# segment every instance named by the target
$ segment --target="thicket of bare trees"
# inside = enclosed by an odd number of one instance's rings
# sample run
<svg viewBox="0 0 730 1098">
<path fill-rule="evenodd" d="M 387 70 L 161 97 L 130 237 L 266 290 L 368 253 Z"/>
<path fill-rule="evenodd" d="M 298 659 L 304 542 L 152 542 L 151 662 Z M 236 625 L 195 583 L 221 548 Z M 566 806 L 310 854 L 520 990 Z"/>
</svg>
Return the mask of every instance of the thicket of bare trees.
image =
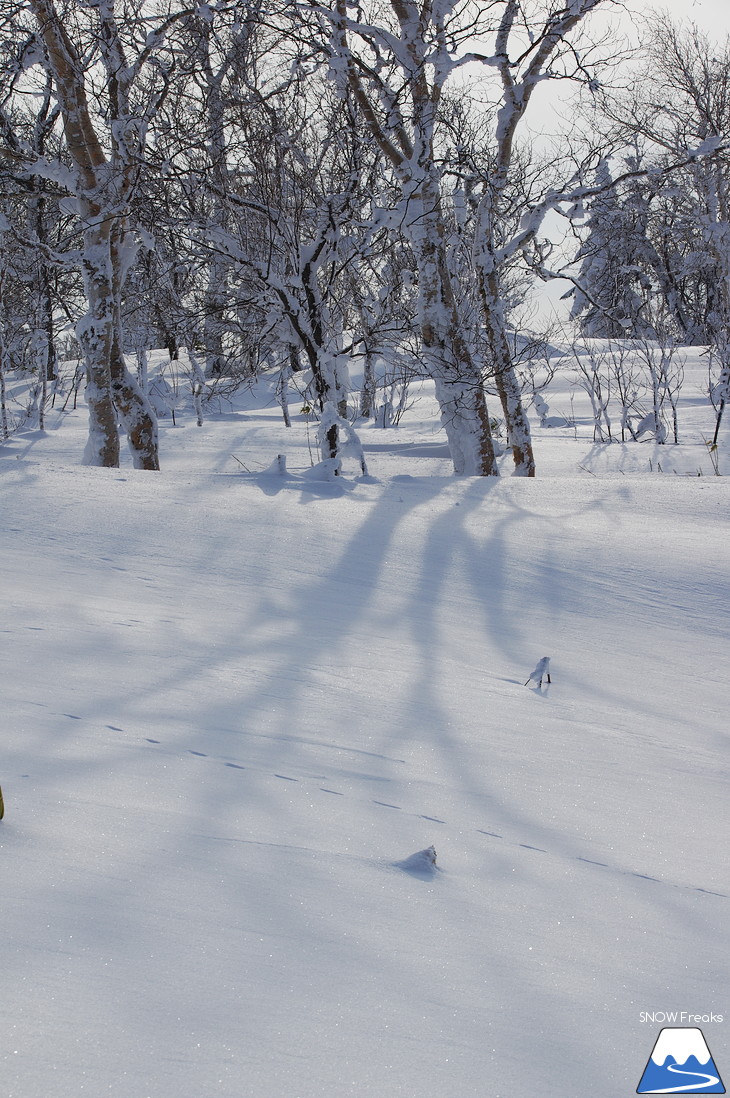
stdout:
<svg viewBox="0 0 730 1098">
<path fill-rule="evenodd" d="M 490 394 L 497 399 L 517 475 L 533 476 L 535 465 L 510 314 L 526 270 L 548 271 L 549 249 L 540 238 L 546 213 L 574 209 L 580 239 L 574 311 L 586 334 L 655 334 L 670 325 L 685 339 L 714 345 L 727 390 L 730 336 L 726 134 L 730 57 L 665 22 L 655 23 L 648 42 L 656 78 L 619 97 L 604 92 L 603 73 L 616 58 L 615 46 L 590 34 L 591 14 L 613 0 L 491 0 L 486 4 L 445 0 L 380 0 L 369 5 L 347 1 L 236 0 L 215 6 L 148 0 L 0 0 L 0 381 L 13 366 L 34 370 L 44 387 L 53 378 L 61 347 L 74 334 L 85 364 L 90 430 L 85 460 L 92 465 L 117 465 L 121 424 L 138 468 L 159 469 L 156 426 L 146 372 L 147 352 L 163 346 L 174 360 L 185 349 L 200 413 L 205 386 L 222 378 L 245 379 L 265 368 L 279 371 L 282 406 L 292 377 L 303 378 L 320 417 L 322 456 L 333 458 L 352 429 L 346 421 L 350 363 L 356 354 L 365 367 L 359 414 L 376 415 L 375 362 L 386 357 L 396 378 L 412 372 L 432 378 L 456 473 L 496 475 Z M 601 108 L 600 137 L 579 161 L 532 148 L 526 120 L 539 89 L 561 80 L 565 89 L 583 87 Z M 395 380 L 379 414 L 395 417 Z"/>
</svg>

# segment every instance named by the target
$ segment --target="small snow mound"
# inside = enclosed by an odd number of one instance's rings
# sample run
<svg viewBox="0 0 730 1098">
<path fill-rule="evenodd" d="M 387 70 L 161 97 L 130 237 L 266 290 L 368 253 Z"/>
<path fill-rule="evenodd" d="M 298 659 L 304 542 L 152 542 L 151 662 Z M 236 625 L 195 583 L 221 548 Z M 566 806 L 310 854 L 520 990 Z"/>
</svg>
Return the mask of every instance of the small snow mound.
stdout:
<svg viewBox="0 0 730 1098">
<path fill-rule="evenodd" d="M 339 476 L 341 469 L 341 461 L 339 457 L 333 458 L 326 458 L 301 474 L 306 479 L 325 481 L 332 481 Z"/>
<path fill-rule="evenodd" d="M 412 875 L 425 879 L 432 878 L 438 871 L 438 867 L 436 864 L 436 851 L 434 846 L 429 847 L 413 854 L 407 858 L 393 864 L 398 868 Z"/>
<path fill-rule="evenodd" d="M 284 476 L 287 474 L 286 461 L 286 455 L 279 454 L 269 466 L 262 471 L 262 475 L 273 475 Z"/>
</svg>

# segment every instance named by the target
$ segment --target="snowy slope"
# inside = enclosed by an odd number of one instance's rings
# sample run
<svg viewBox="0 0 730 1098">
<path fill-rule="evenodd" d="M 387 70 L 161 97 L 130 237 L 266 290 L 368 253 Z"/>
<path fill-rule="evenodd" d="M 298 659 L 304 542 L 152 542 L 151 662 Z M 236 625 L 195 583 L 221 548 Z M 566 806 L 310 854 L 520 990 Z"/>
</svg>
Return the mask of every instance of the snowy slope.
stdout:
<svg viewBox="0 0 730 1098">
<path fill-rule="evenodd" d="M 16 436 L 0 453 L 4 736 L 0 776 L 7 806 L 3 824 L 1 1067 L 4 1098 L 320 1098 L 516 1098 L 613 1098 L 634 1093 L 659 1028 L 640 1022 L 640 1011 L 728 1012 L 727 726 L 729 481 L 723 477 L 584 475 L 562 455 L 562 474 L 535 480 L 454 480 L 429 420 L 397 432 L 367 431 L 371 476 L 332 483 L 305 476 L 302 423 L 287 478 L 259 473 L 290 440 L 270 410 L 257 407 L 196 427 L 163 428 L 163 474 L 81 468 L 82 413 L 40 438 Z M 704 1028 L 719 1070 L 730 1075 L 728 1021 Z M 433 843 L 439 856 L 432 876 L 396 864 Z M 552 686 L 521 685 L 544 654 L 551 655 Z M 546 434 L 542 453 L 573 444 Z"/>
</svg>

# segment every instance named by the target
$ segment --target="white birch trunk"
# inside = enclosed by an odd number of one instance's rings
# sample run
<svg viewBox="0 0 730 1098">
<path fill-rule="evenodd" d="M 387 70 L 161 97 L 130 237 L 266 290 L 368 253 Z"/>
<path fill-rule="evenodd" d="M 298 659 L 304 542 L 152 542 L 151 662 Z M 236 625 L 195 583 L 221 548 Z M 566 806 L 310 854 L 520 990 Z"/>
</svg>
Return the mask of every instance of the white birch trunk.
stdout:
<svg viewBox="0 0 730 1098">
<path fill-rule="evenodd" d="M 423 179 L 420 189 L 411 197 L 408 206 L 410 213 L 406 226 L 418 263 L 421 331 L 428 370 L 435 383 L 435 391 L 455 473 L 468 476 L 499 475 L 482 377 L 465 340 L 445 255 L 445 228 L 441 214 L 437 180 L 433 176 Z"/>
<path fill-rule="evenodd" d="M 116 467 L 119 463 L 118 413 L 126 430 L 135 468 L 159 470 L 157 427 L 153 409 L 126 367 L 122 350 L 121 325 L 121 295 L 125 272 L 121 248 L 124 238 L 127 204 L 134 176 L 134 161 L 139 135 L 139 125 L 128 116 L 123 76 L 126 71 L 117 33 L 112 2 L 99 6 L 99 17 L 105 22 L 103 40 L 115 67 L 110 74 L 110 95 L 120 116 L 111 125 L 111 160 L 108 160 L 91 116 L 86 95 L 83 65 L 52 0 L 30 0 L 48 55 L 63 121 L 67 147 L 76 174 L 78 202 L 83 233 L 82 267 L 87 299 L 87 313 L 76 331 L 85 356 L 87 377 L 86 399 L 89 411 L 89 436 L 84 455 L 85 464 Z"/>
<path fill-rule="evenodd" d="M 0 436 L 5 441 L 10 435 L 7 409 L 5 376 L 10 364 L 6 335 L 6 327 L 4 302 L 3 297 L 5 274 L 2 268 L 2 260 L 0 257 Z M 2 242 L 0 236 L 0 247 Z"/>
<path fill-rule="evenodd" d="M 529 422 L 523 402 L 520 384 L 515 370 L 505 322 L 504 309 L 497 271 L 491 262 L 486 262 L 484 249 L 478 249 L 476 264 L 486 332 L 490 348 L 494 378 L 504 417 L 508 444 L 511 449 L 515 468 L 514 472 L 516 476 L 535 477 L 536 470 Z"/>
<path fill-rule="evenodd" d="M 371 418 L 374 413 L 376 398 L 377 379 L 376 378 L 374 357 L 367 342 L 364 348 L 364 365 L 362 386 L 360 396 L 359 413 L 362 418 Z"/>
<path fill-rule="evenodd" d="M 224 110 L 221 91 L 221 72 L 213 73 L 210 52 L 209 27 L 205 26 L 201 48 L 203 53 L 202 64 L 206 79 L 207 99 L 208 154 L 212 179 L 210 225 L 218 232 L 227 230 L 228 224 L 228 214 L 225 202 L 226 174 L 226 144 Z M 226 359 L 224 345 L 224 317 L 227 301 L 227 286 L 229 275 L 229 260 L 219 249 L 214 249 L 210 263 L 204 301 L 204 324 L 203 335 L 205 351 L 205 377 L 210 378 L 221 377 L 225 371 Z"/>
</svg>

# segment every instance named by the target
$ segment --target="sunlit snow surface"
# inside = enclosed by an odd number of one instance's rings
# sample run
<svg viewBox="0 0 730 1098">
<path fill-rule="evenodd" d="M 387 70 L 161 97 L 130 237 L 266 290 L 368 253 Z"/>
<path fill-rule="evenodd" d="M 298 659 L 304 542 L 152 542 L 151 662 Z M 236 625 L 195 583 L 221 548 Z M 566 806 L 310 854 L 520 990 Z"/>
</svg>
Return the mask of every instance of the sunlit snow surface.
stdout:
<svg viewBox="0 0 730 1098">
<path fill-rule="evenodd" d="M 84 411 L 50 420 L 47 435 L 19 434 L 0 450 L 3 740 L 0 780 L 4 793 L 0 1023 L 2 1098 L 391 1098 L 616 1098 L 634 1093 L 659 1028 L 640 1022 L 640 1011 L 717 1011 L 727 1018 L 706 1034 L 719 1070 L 728 1074 L 728 730 L 730 478 L 713 476 L 699 434 L 703 405 L 696 398 L 697 429 L 686 447 L 597 447 L 571 430 L 537 432 L 538 480 L 452 480 L 432 403 L 425 396 L 399 430 L 362 430 L 370 474 L 325 481 L 305 475 L 313 429 L 299 414 L 285 431 L 268 384 L 198 429 L 189 415 L 161 423 L 162 474 L 83 468 Z M 522 685 L 545 652 L 550 656 L 551 686 Z M 433 845 L 436 865 L 407 862 Z M 287 474 L 262 473 L 285 452 Z"/>
</svg>

